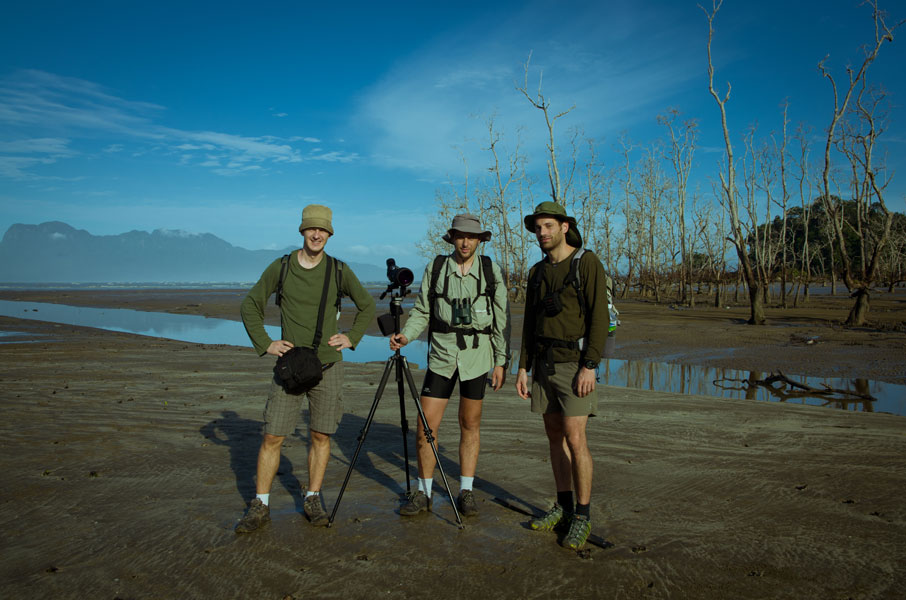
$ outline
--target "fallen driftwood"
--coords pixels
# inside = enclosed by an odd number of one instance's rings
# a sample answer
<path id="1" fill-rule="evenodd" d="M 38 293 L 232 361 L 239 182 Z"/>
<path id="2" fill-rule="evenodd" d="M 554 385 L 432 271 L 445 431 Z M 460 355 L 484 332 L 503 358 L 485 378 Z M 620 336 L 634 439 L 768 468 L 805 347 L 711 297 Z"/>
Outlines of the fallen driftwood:
<path id="1" fill-rule="evenodd" d="M 820 389 L 801 382 L 795 381 L 778 370 L 763 379 L 755 377 L 754 373 L 750 377 L 745 379 L 723 378 L 714 380 L 712 384 L 723 389 L 734 389 L 748 392 L 760 387 L 767 390 L 781 401 L 791 399 L 812 397 L 823 400 L 825 406 L 834 402 L 841 403 L 865 403 L 865 410 L 871 410 L 871 403 L 877 400 L 868 391 L 867 380 L 855 380 L 857 389 L 853 390 L 839 389 L 823 384 Z M 727 383 L 741 385 L 728 387 Z"/>

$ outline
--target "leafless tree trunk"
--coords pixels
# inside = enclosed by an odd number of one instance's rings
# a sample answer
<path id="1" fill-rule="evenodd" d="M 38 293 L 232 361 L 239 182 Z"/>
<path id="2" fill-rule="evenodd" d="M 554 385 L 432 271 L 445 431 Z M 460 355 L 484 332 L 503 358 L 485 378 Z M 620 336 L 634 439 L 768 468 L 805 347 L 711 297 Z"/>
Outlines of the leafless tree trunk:
<path id="1" fill-rule="evenodd" d="M 725 95 L 720 97 L 714 87 L 714 71 L 711 49 L 714 31 L 713 26 L 714 19 L 722 4 L 722 0 L 713 0 L 712 10 L 709 14 L 703 7 L 709 26 L 707 50 L 708 58 L 709 91 L 719 107 L 722 129 L 726 148 L 727 172 L 720 175 L 724 198 L 724 206 L 730 218 L 731 234 L 730 240 L 735 247 L 741 271 L 749 288 L 750 310 L 749 324 L 763 325 L 765 321 L 764 307 L 759 282 L 746 250 L 746 240 L 743 236 L 738 210 L 735 162 L 726 113 L 726 103 L 729 99 L 731 89 L 729 83 Z"/>
<path id="2" fill-rule="evenodd" d="M 522 88 L 517 88 L 534 107 L 542 111 L 548 131 L 548 173 L 551 190 L 551 200 L 563 205 L 567 190 L 561 188 L 561 180 L 558 166 L 554 132 L 554 126 L 556 121 L 564 116 L 574 109 L 575 105 L 564 111 L 552 115 L 550 111 L 550 102 L 544 95 L 542 91 L 542 83 L 543 73 L 539 75 L 538 90 L 534 97 L 529 94 L 528 89 L 529 66 L 531 58 L 531 53 L 524 65 L 524 84 Z"/>
<path id="3" fill-rule="evenodd" d="M 694 307 L 694 295 L 692 280 L 691 258 L 689 248 L 689 237 L 686 230 L 686 208 L 688 184 L 695 148 L 697 132 L 697 122 L 692 119 L 685 120 L 677 131 L 676 123 L 680 113 L 676 108 L 668 110 L 667 115 L 658 116 L 658 122 L 667 127 L 670 138 L 670 148 L 668 152 L 668 158 L 673 166 L 676 179 L 675 186 L 678 210 L 677 215 L 680 234 L 679 238 L 681 254 L 680 285 L 680 302 Z"/>
<path id="4" fill-rule="evenodd" d="M 780 148 L 775 150 L 779 153 L 780 167 L 781 199 L 777 203 L 781 210 L 782 217 L 779 241 L 781 252 L 780 266 L 781 288 L 781 308 L 787 308 L 787 244 L 786 240 L 787 232 L 788 203 L 789 195 L 786 179 L 786 167 L 788 111 L 788 102 L 784 102 L 783 109 L 782 141 Z"/>
<path id="5" fill-rule="evenodd" d="M 487 168 L 491 178 L 491 184 L 478 196 L 482 221 L 493 234 L 489 245 L 493 251 L 495 260 L 501 269 L 506 289 L 510 291 L 511 299 L 515 298 L 516 290 L 524 289 L 528 266 L 524 260 L 522 248 L 525 244 L 526 233 L 521 218 L 524 208 L 513 201 L 510 189 L 515 183 L 523 180 L 525 158 L 520 152 L 519 136 L 517 132 L 514 151 L 504 156 L 502 165 L 499 147 L 501 142 L 501 135 L 495 128 L 495 122 L 493 116 L 487 123 L 489 144 L 487 148 L 491 156 L 491 166 Z M 518 217 L 514 222 L 513 214 Z"/>
<path id="6" fill-rule="evenodd" d="M 872 9 L 875 28 L 874 46 L 865 48 L 865 56 L 858 69 L 847 67 L 848 84 L 841 97 L 835 79 L 825 67 L 826 58 L 819 63 L 819 71 L 830 83 L 834 98 L 833 112 L 827 131 L 824 157 L 823 184 L 823 202 L 834 228 L 834 233 L 841 256 L 844 283 L 856 300 L 845 322 L 850 325 L 864 324 L 869 308 L 869 293 L 871 284 L 876 274 L 879 247 L 875 247 L 870 261 L 865 261 L 867 252 L 860 252 L 862 267 L 857 272 L 852 261 L 853 249 L 848 246 L 844 230 L 843 201 L 833 202 L 830 193 L 831 149 L 834 144 L 838 126 L 846 116 L 853 94 L 859 89 L 856 112 L 868 129 L 862 138 L 862 147 L 858 156 L 852 151 L 850 160 L 858 160 L 863 171 L 869 194 L 879 202 L 886 220 L 880 242 L 885 243 L 889 234 L 891 218 L 883 199 L 883 190 L 886 184 L 878 183 L 872 161 L 873 144 L 881 131 L 877 129 L 873 112 L 877 104 L 867 107 L 862 102 L 869 67 L 875 61 L 884 42 L 893 42 L 893 32 L 905 21 L 901 21 L 892 27 L 886 25 L 883 15 L 876 0 L 865 0 Z M 859 244 L 864 245 L 864 237 L 860 235 Z M 851 147 L 844 142 L 844 146 Z"/>

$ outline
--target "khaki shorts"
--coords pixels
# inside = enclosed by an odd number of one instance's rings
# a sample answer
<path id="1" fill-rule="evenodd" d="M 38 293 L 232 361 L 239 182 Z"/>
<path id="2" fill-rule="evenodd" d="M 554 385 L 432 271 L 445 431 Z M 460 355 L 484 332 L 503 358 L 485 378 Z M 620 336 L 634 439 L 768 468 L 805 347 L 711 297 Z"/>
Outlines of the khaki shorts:
<path id="1" fill-rule="evenodd" d="M 597 388 L 584 398 L 580 398 L 576 395 L 574 383 L 580 366 L 575 363 L 555 363 L 555 374 L 551 376 L 546 375 L 542 366 L 537 364 L 533 377 L 531 389 L 531 410 L 535 413 L 561 413 L 565 416 L 594 416 L 597 409 Z"/>
<path id="2" fill-rule="evenodd" d="M 307 395 L 309 404 L 309 429 L 330 435 L 335 433 L 343 413 L 342 400 L 343 362 L 339 361 L 325 371 L 321 382 L 305 394 L 288 394 L 276 377 L 272 380 L 266 406 L 264 411 L 265 433 L 277 436 L 288 436 L 294 432 L 301 410 L 303 397 Z"/>

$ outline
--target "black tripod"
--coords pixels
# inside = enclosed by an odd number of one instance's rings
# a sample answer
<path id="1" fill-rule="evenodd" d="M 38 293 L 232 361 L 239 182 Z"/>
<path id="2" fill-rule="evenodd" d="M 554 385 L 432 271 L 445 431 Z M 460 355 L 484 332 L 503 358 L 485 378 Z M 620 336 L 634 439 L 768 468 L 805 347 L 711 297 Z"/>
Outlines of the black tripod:
<path id="1" fill-rule="evenodd" d="M 417 388 L 414 382 L 406 357 L 398 349 L 388 359 L 370 411 L 358 438 L 358 444 L 350 463 L 343 483 L 326 527 L 332 526 L 345 490 L 369 430 L 393 366 L 395 363 L 400 405 L 401 426 L 405 461 L 407 494 L 411 494 L 410 473 L 407 436 L 408 428 L 405 406 L 404 375 L 409 386 L 420 419 L 423 425 L 425 438 L 433 452 L 446 489 L 452 503 L 459 528 L 463 529 L 464 525 L 452 494 L 434 442 L 433 432 L 428 424 L 421 405 Z M 406 285 L 396 284 L 391 284 L 381 296 L 382 300 L 396 285 L 400 286 L 400 293 L 391 293 L 390 315 L 385 315 L 381 331 L 387 336 L 384 326 L 387 317 L 392 317 L 394 333 L 400 333 L 401 300 L 407 294 Z"/>

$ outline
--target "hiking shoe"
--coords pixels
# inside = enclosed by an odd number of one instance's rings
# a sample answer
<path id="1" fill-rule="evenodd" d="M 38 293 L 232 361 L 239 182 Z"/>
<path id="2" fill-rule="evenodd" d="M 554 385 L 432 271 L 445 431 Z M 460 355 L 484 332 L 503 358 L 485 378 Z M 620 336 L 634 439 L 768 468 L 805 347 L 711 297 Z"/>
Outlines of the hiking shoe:
<path id="1" fill-rule="evenodd" d="M 236 533 L 249 533 L 258 529 L 270 521 L 269 511 L 269 507 L 262 502 L 259 498 L 255 498 L 250 503 L 246 513 L 240 520 L 235 529 Z"/>
<path id="2" fill-rule="evenodd" d="M 468 517 L 477 515 L 478 511 L 474 495 L 472 490 L 461 490 L 460 494 L 457 499 L 457 506 L 459 511 L 462 516 L 466 516 Z"/>
<path id="3" fill-rule="evenodd" d="M 530 527 L 535 530 L 542 531 L 550 531 L 566 521 L 569 517 L 560 505 L 555 503 L 549 511 L 543 515 L 530 521 Z"/>
<path id="4" fill-rule="evenodd" d="M 322 505 L 320 494 L 314 494 L 306 497 L 304 501 L 303 509 L 306 516 L 312 525 L 317 526 L 327 526 L 329 517 Z"/>
<path id="5" fill-rule="evenodd" d="M 575 514 L 571 518 L 569 531 L 562 541 L 560 545 L 578 551 L 584 546 L 591 530 L 590 518 L 580 515 Z"/>
<path id="6" fill-rule="evenodd" d="M 422 512 L 431 511 L 432 501 L 423 491 L 419 490 L 414 493 L 407 494 L 407 502 L 400 509 L 400 514 L 403 516 L 415 516 Z"/>

